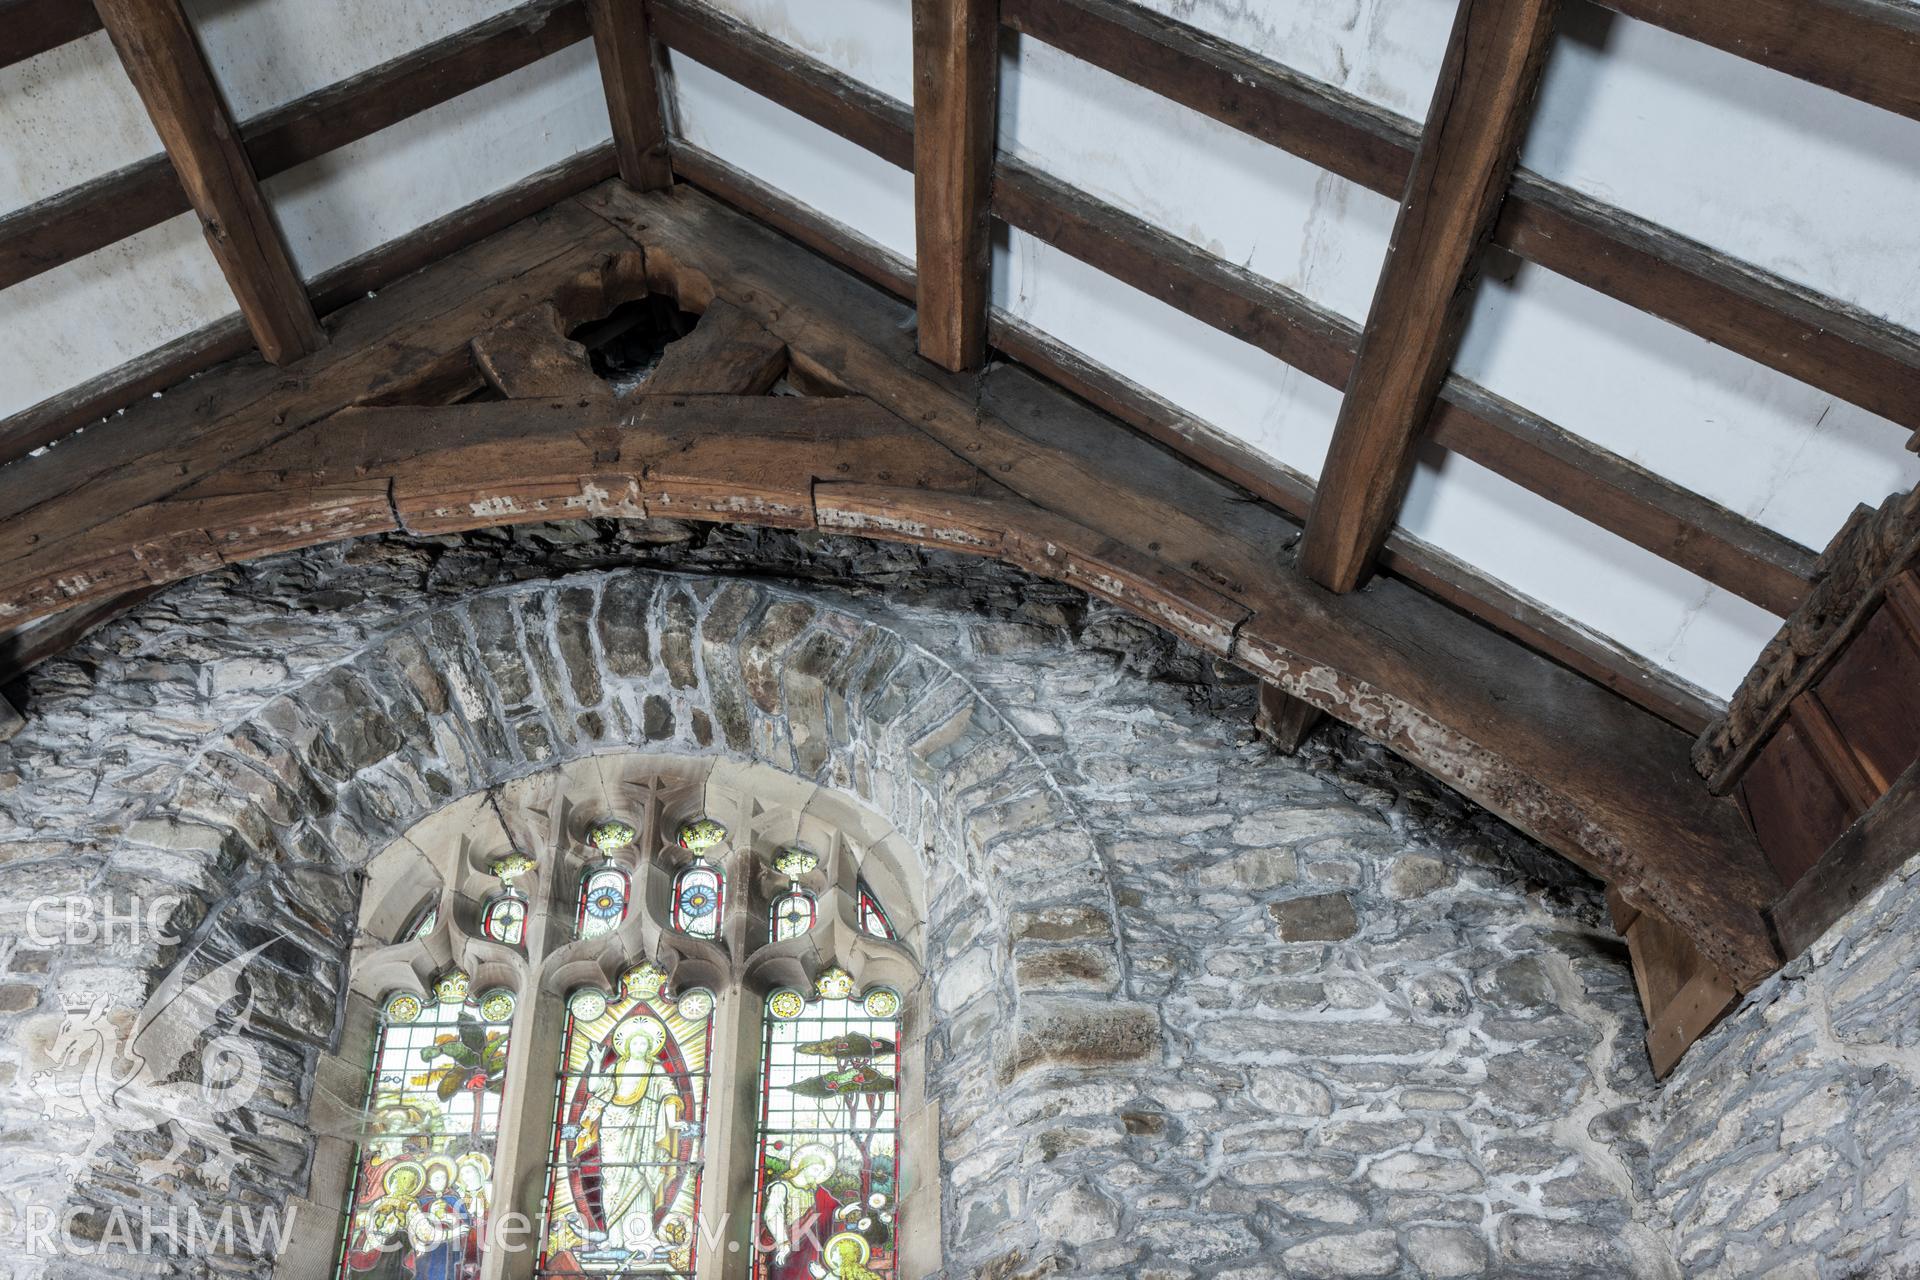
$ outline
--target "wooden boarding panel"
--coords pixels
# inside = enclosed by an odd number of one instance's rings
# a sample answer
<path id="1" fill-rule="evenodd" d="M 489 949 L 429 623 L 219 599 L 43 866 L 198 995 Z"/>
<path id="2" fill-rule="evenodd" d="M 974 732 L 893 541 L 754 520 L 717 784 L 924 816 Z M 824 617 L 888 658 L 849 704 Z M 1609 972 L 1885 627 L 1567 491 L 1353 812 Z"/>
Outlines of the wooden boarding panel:
<path id="1" fill-rule="evenodd" d="M 1871 616 L 1817 685 L 1817 695 L 1846 745 L 1867 775 L 1876 801 L 1920 755 L 1920 645 L 1897 618 L 1898 608 L 1887 602 Z"/>
<path id="2" fill-rule="evenodd" d="M 1896 779 L 1887 794 L 1822 854 L 1817 864 L 1787 891 L 1770 913 L 1787 959 L 1799 956 L 1832 925 L 1920 851 L 1920 763 L 1915 763 Z"/>
<path id="3" fill-rule="evenodd" d="M 1740 788 L 1756 833 L 1783 886 L 1790 886 L 1818 861 L 1824 851 L 1852 821 L 1857 810 L 1807 744 L 1796 724 L 1783 724 L 1743 778 Z"/>

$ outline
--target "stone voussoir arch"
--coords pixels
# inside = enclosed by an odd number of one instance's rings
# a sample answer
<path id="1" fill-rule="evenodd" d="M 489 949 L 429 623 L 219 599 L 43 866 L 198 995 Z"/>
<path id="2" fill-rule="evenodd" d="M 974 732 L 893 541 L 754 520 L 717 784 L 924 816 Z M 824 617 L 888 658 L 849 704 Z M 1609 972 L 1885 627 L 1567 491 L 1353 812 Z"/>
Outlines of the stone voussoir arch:
<path id="1" fill-rule="evenodd" d="M 178 779 L 115 839 L 159 876 L 192 889 L 192 926 L 163 981 L 186 982 L 241 953 L 265 955 L 249 969 L 251 1022 L 273 1083 L 256 1105 L 219 1120 L 298 1197 L 314 1178 L 307 1110 L 316 1065 L 338 1046 L 346 1020 L 346 963 L 366 864 L 420 821 L 467 798 L 616 753 L 640 752 L 768 766 L 799 787 L 832 792 L 878 816 L 921 861 L 928 924 L 922 961 L 930 983 L 929 1088 L 941 1094 L 943 1197 L 947 1202 L 1018 1156 L 1007 1103 L 1085 1065 L 1148 1064 L 1163 1052 L 1158 1011 L 1125 998 L 1127 961 L 1101 851 L 1041 755 L 953 664 L 855 609 L 753 581 L 622 569 L 500 586 L 411 614 L 204 738 Z M 1023 985 L 1013 958 L 1071 949 L 1071 963 L 1030 966 L 1045 978 Z M 81 1174 L 68 1202 L 113 1203 Z M 1020 1246 L 1005 1233 L 957 1246 L 972 1253 Z M 229 1190 L 210 1179 L 185 1191 L 215 1199 Z"/>

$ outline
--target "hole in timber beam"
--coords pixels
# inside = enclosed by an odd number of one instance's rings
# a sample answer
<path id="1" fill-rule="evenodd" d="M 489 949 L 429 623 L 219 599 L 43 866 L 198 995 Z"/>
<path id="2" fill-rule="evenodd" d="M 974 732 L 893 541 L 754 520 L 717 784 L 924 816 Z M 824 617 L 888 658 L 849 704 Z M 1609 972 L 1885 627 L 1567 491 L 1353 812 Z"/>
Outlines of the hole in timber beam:
<path id="1" fill-rule="evenodd" d="M 682 309 L 673 298 L 657 293 L 622 303 L 605 316 L 575 326 L 566 336 L 586 347 L 594 374 L 611 384 L 619 396 L 626 396 L 644 383 L 658 365 L 668 344 L 690 334 L 699 321 L 699 314 Z"/>

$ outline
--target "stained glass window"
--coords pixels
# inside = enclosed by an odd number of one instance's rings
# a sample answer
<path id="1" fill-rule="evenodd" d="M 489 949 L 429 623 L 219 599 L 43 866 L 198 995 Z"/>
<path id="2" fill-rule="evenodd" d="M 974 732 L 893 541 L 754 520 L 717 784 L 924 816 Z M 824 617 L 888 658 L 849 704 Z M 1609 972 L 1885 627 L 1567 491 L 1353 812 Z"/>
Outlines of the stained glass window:
<path id="1" fill-rule="evenodd" d="M 539 1276 L 633 1276 L 692 1277 L 697 1261 L 707 1079 L 708 1037 L 714 998 L 706 991 L 687 991 L 672 999 L 660 989 L 663 973 L 630 974 L 613 1001 L 589 987 L 571 996 L 548 1177 L 548 1230 L 537 1272 Z"/>
<path id="2" fill-rule="evenodd" d="M 401 932 L 400 940 L 411 940 L 425 937 L 433 931 L 438 922 L 438 904 L 434 901 L 430 901 L 415 912 Z"/>
<path id="3" fill-rule="evenodd" d="M 676 929 L 696 937 L 716 938 L 719 934 L 724 914 L 725 898 L 724 878 L 718 870 L 703 860 L 697 860 L 679 873 L 674 883 L 673 924 Z"/>
<path id="4" fill-rule="evenodd" d="M 861 929 L 868 934 L 891 939 L 897 937 L 886 912 L 863 878 L 857 881 L 858 901 L 858 918 Z"/>
<path id="5" fill-rule="evenodd" d="M 523 943 L 527 913 L 527 901 L 516 894 L 503 894 L 491 900 L 485 908 L 482 919 L 482 932 L 491 940 L 513 946 L 519 946 Z"/>
<path id="6" fill-rule="evenodd" d="M 508 1029 L 515 998 L 503 990 L 468 999 L 464 975 L 454 975 L 437 985 L 437 999 L 401 992 L 387 1000 L 370 1080 L 368 1098 L 369 1133 L 357 1156 L 358 1170 L 342 1240 L 338 1276 L 405 1276 L 415 1280 L 452 1280 L 477 1274 L 491 1208 L 493 1162 L 508 1055 Z"/>
<path id="7" fill-rule="evenodd" d="M 627 910 L 630 888 L 630 878 L 624 869 L 612 862 L 591 869 L 583 878 L 577 920 L 577 935 L 583 939 L 598 937 L 610 932 L 624 920 Z"/>
<path id="8" fill-rule="evenodd" d="M 898 995 L 887 988 L 874 988 L 863 998 L 806 998 L 790 988 L 772 993 L 764 1020 L 752 1273 L 755 1280 L 809 1280 L 817 1276 L 896 1277 L 898 1184 L 897 1031 Z"/>
<path id="9" fill-rule="evenodd" d="M 817 910 L 815 899 L 803 890 L 794 888 L 776 898 L 771 905 L 769 915 L 769 934 L 775 942 L 782 942 L 809 932 L 816 922 Z"/>

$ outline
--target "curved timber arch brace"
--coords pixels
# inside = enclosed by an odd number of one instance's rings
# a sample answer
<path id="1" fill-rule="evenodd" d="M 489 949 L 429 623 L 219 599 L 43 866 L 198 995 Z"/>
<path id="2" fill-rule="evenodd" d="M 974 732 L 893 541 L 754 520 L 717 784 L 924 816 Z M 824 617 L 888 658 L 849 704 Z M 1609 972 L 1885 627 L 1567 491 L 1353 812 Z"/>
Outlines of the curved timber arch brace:
<path id="1" fill-rule="evenodd" d="M 1394 580 L 1335 597 L 1287 569 L 1297 526 L 1009 365 L 978 376 L 949 375 L 917 357 L 907 308 L 686 187 L 642 195 L 608 186 L 567 202 L 365 304 L 290 386 L 238 369 L 196 398 L 172 437 L 124 432 L 80 437 L 42 485 L 36 459 L 0 472 L 0 623 L 12 624 L 258 555 L 376 531 L 443 532 L 568 517 L 679 518 L 831 530 L 993 557 L 1115 602 L 1367 733 L 1606 881 L 1633 907 L 1668 918 L 1743 990 L 1779 964 L 1762 912 L 1779 889 L 1733 804 L 1709 795 L 1689 766 L 1687 736 L 1620 698 Z M 558 397 L 512 381 L 511 368 L 566 368 L 563 330 L 650 290 L 674 296 L 682 308 L 726 317 L 730 342 L 683 338 L 703 368 L 727 370 L 749 394 L 668 383 L 621 400 L 580 382 L 576 364 Z M 530 330 L 555 360 L 518 363 L 486 356 L 487 337 L 504 327 Z M 783 348 L 789 396 L 764 392 L 769 344 Z M 490 385 L 506 402 L 450 404 Z M 523 317 L 552 301 L 556 320 L 543 326 Z"/>

